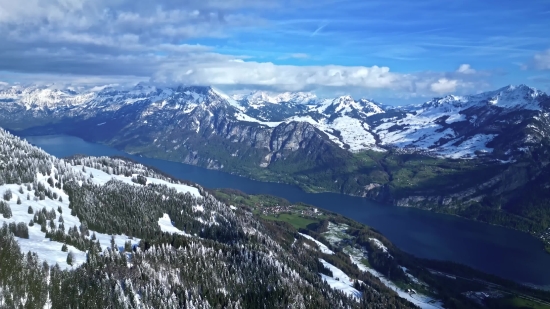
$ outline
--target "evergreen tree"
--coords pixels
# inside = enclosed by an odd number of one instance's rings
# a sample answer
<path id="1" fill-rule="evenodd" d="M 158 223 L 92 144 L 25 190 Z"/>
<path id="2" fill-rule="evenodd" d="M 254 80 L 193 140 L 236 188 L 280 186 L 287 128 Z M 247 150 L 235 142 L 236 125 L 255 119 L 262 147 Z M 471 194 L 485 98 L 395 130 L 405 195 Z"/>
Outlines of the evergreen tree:
<path id="1" fill-rule="evenodd" d="M 9 189 L 8 189 L 4 192 L 3 197 L 5 201 L 10 201 L 12 199 L 13 195 L 12 191 Z"/>
<path id="2" fill-rule="evenodd" d="M 111 239 L 110 242 L 111 246 L 111 250 L 116 251 L 117 251 L 117 246 L 116 244 L 114 235 L 111 235 Z"/>
<path id="3" fill-rule="evenodd" d="M 124 251 L 127 252 L 131 252 L 132 250 L 132 246 L 131 241 L 127 241 L 125 242 Z"/>
<path id="4" fill-rule="evenodd" d="M 72 266 L 73 264 L 74 258 L 74 254 L 70 251 L 67 256 L 67 257 L 66 261 L 68 265 Z"/>
<path id="5" fill-rule="evenodd" d="M 11 208 L 8 203 L 7 203 L 4 201 L 0 201 L 0 213 L 4 218 L 8 219 L 12 217 L 12 213 Z"/>

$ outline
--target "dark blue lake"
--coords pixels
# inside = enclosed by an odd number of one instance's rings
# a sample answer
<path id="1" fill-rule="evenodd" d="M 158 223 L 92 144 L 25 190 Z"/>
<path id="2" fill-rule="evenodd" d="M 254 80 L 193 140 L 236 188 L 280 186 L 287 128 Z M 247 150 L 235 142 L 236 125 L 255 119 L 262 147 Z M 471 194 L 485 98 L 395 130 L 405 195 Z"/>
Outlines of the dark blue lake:
<path id="1" fill-rule="evenodd" d="M 380 231 L 399 248 L 418 257 L 452 261 L 464 264 L 480 270 L 522 283 L 549 287 L 550 283 L 550 255 L 543 250 L 542 242 L 526 233 L 451 216 L 432 213 L 427 211 L 383 205 L 361 198 L 332 193 L 312 194 L 306 193 L 296 187 L 282 184 L 260 182 L 229 174 L 185 164 L 130 155 L 106 146 L 87 142 L 77 137 L 57 135 L 55 136 L 39 136 L 25 137 L 29 142 L 40 147 L 49 153 L 58 157 L 63 157 L 78 154 L 84 154 L 94 156 L 123 155 L 145 164 L 155 167 L 173 176 L 195 182 L 207 188 L 234 188 L 250 194 L 270 194 L 282 197 L 292 202 L 303 202 L 338 213 L 373 227 Z"/>

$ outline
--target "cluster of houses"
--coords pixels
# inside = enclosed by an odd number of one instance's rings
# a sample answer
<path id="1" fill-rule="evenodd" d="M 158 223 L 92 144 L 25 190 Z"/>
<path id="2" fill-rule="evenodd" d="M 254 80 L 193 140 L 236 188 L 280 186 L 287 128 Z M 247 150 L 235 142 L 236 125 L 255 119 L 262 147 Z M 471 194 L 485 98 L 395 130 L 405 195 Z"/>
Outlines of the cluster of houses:
<path id="1" fill-rule="evenodd" d="M 485 291 L 470 291 L 463 293 L 465 296 L 481 304 L 483 304 L 484 299 L 493 298 L 500 298 L 504 296 L 500 291 L 492 290 L 489 290 Z"/>
<path id="2" fill-rule="evenodd" d="M 550 228 L 548 228 L 545 232 L 544 231 L 540 237 L 545 243 L 550 243 Z"/>
<path id="3" fill-rule="evenodd" d="M 305 217 L 316 217 L 321 216 L 324 214 L 316 208 L 311 207 L 305 208 L 299 208 L 293 205 L 287 206 L 282 206 L 276 205 L 278 206 L 266 207 L 260 208 L 261 213 L 264 215 L 273 215 L 285 213 L 301 215 Z"/>

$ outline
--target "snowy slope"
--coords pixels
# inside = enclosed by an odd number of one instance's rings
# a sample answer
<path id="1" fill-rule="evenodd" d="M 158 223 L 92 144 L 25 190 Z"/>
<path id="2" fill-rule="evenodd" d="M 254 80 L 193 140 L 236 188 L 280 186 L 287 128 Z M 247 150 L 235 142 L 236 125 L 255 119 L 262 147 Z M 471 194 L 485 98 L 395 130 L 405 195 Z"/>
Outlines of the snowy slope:
<path id="1" fill-rule="evenodd" d="M 175 227 L 173 225 L 169 215 L 164 213 L 163 217 L 159 218 L 158 222 L 159 228 L 160 226 L 161 231 L 173 234 L 177 234 L 185 236 L 192 236 L 182 231 Z"/>
<path id="2" fill-rule="evenodd" d="M 40 109 L 57 107 L 62 106 L 69 106 L 80 105 L 90 101 L 95 97 L 95 92 L 78 93 L 68 89 L 64 91 L 59 89 L 43 87 L 23 87 L 17 85 L 0 90 L 0 102 L 16 101 L 27 109 L 36 108 Z"/>
<path id="3" fill-rule="evenodd" d="M 423 309 L 443 309 L 442 305 L 440 301 L 435 301 L 432 299 L 423 295 L 417 294 L 410 294 L 400 288 L 377 271 L 362 264 L 358 258 L 353 256 L 350 256 L 353 263 L 362 271 L 367 272 L 379 278 L 383 284 L 395 291 L 399 296 L 411 302 L 419 307 Z"/>
<path id="4" fill-rule="evenodd" d="M 314 242 L 318 245 L 319 250 L 323 253 L 328 254 L 333 254 L 335 253 L 331 250 L 325 245 L 314 238 L 306 234 L 300 233 L 299 234 L 305 238 Z"/>
<path id="5" fill-rule="evenodd" d="M 332 277 L 326 276 L 328 275 L 321 274 L 322 279 L 328 283 L 333 289 L 339 290 L 350 296 L 354 296 L 357 300 L 361 298 L 362 293 L 357 290 L 353 287 L 354 281 L 340 269 L 322 259 L 319 259 L 325 268 L 329 269 L 333 273 Z"/>
<path id="6" fill-rule="evenodd" d="M 63 215 L 64 225 L 66 229 L 74 226 L 79 227 L 81 223 L 78 217 L 70 215 L 69 198 L 63 191 L 55 187 L 50 189 L 60 197 L 63 201 L 47 199 L 41 200 L 34 200 L 34 190 L 27 191 L 25 186 L 14 184 L 0 185 L 0 194 L 10 189 L 14 197 L 8 202 L 12 210 L 13 216 L 8 219 L 0 216 L 0 224 L 13 222 L 17 223 L 22 222 L 26 224 L 32 221 L 34 214 L 28 214 L 28 206 L 32 207 L 35 213 L 44 207 L 48 210 L 55 210 L 59 216 L 53 221 L 59 226 L 59 217 Z M 40 231 L 40 225 L 29 226 L 29 239 L 16 238 L 24 252 L 30 251 L 38 253 L 39 258 L 51 265 L 59 264 L 63 268 L 71 268 L 66 262 L 67 253 L 61 251 L 62 243 L 45 239 L 45 233 Z M 101 170 L 85 167 L 84 173 L 81 165 L 73 166 L 74 173 L 89 177 L 88 179 L 97 185 L 103 185 L 113 178 L 135 186 L 139 185 L 131 181 L 131 176 L 127 177 L 120 175 L 109 175 Z M 90 230 L 90 235 L 95 234 L 103 248 L 110 247 L 112 236 L 114 236 L 117 247 L 123 247 L 126 241 L 130 241 L 134 245 L 138 244 L 140 239 L 128 237 L 124 235 L 109 235 L 100 233 Z M 202 197 L 197 188 L 181 184 L 173 184 L 161 179 L 147 178 L 148 183 L 166 185 L 182 193 L 188 193 L 196 197 Z M 171 225 L 170 218 L 166 215 L 158 220 L 162 231 L 184 235 L 189 235 Z M 86 261 L 86 253 L 68 245 L 69 251 L 73 251 L 75 258 L 73 268 Z M 50 176 L 37 174 L 37 181 L 49 187 L 47 180 Z M 25 191 L 22 195 L 19 191 L 20 187 Z M 22 201 L 21 205 L 17 205 L 18 198 Z M 27 201 L 27 194 L 32 198 Z M 51 173 L 56 173 L 55 168 Z M 62 212 L 57 212 L 60 207 Z M 93 175 L 92 179 L 89 175 Z"/>
<path id="7" fill-rule="evenodd" d="M 544 113 L 544 107 L 541 103 L 547 98 L 545 94 L 535 89 L 523 85 L 518 86 L 510 86 L 494 91 L 468 96 L 458 96 L 450 95 L 443 98 L 437 98 L 418 106 L 407 107 L 407 112 L 404 116 L 377 121 L 373 130 L 379 137 L 382 145 L 395 147 L 403 149 L 426 151 L 439 156 L 454 158 L 468 158 L 475 157 L 478 153 L 485 154 L 494 151 L 489 145 L 498 135 L 508 133 L 506 128 L 517 124 L 521 121 L 518 115 L 531 113 L 522 119 L 533 120 L 537 119 L 532 113 Z"/>
<path id="8" fill-rule="evenodd" d="M 61 190 L 54 187 L 50 189 L 63 199 L 62 201 L 49 199 L 39 200 L 34 200 L 34 190 L 27 191 L 25 186 L 15 184 L 0 185 L 0 192 L 3 193 L 9 189 L 13 195 L 12 199 L 8 202 L 12 210 L 13 216 L 8 219 L 0 216 L 0 225 L 4 222 L 8 223 L 12 222 L 17 223 L 21 222 L 27 224 L 33 219 L 34 214 L 28 214 L 29 205 L 35 213 L 44 208 L 48 210 L 53 210 L 57 212 L 57 217 L 54 221 L 57 226 L 62 215 L 64 224 L 66 231 L 71 227 L 79 227 L 81 223 L 78 217 L 70 215 L 71 211 L 69 207 L 69 197 Z M 29 227 L 29 239 L 20 238 L 16 238 L 20 245 L 23 252 L 31 251 L 37 253 L 40 259 L 46 261 L 50 265 L 58 264 L 63 268 L 71 268 L 66 262 L 67 252 L 61 252 L 62 243 L 45 238 L 45 233 L 41 232 L 39 223 Z M 72 246 L 68 245 L 69 251 L 72 251 L 75 257 L 73 267 L 77 266 L 86 261 L 86 254 Z M 111 235 L 107 235 L 90 230 L 90 235 L 95 234 L 102 248 L 110 247 Z M 117 246 L 123 247 L 126 241 L 130 240 L 134 244 L 139 243 L 139 239 L 135 238 L 131 239 L 124 235 L 114 235 Z M 38 173 L 36 179 L 45 186 L 49 187 L 47 180 L 49 176 Z M 22 202 L 21 206 L 16 203 L 19 197 Z M 24 193 L 19 192 L 20 188 L 23 188 Z M 63 212 L 58 212 L 59 207 Z M 31 197 L 27 201 L 27 195 Z M 57 172 L 55 169 L 51 172 Z"/>
<path id="9" fill-rule="evenodd" d="M 100 170 L 88 167 L 84 167 L 85 171 L 84 173 L 82 165 L 74 165 L 72 167 L 75 173 L 85 176 L 93 175 L 93 178 L 89 178 L 92 182 L 99 185 L 103 185 L 112 179 L 124 182 L 131 185 L 142 186 L 130 180 L 134 177 L 138 174 L 132 174 L 132 176 L 114 175 L 112 174 L 110 175 Z M 164 180 L 152 178 L 147 178 L 147 183 L 151 183 L 155 184 L 164 185 L 171 187 L 182 193 L 189 193 L 196 197 L 202 197 L 198 189 L 194 187 L 186 185 L 180 184 L 175 184 L 168 182 Z"/>
<path id="10" fill-rule="evenodd" d="M 258 108 L 266 105 L 267 104 L 310 104 L 315 103 L 318 99 L 316 95 L 312 93 L 304 92 L 295 92 L 273 93 L 268 92 L 264 91 L 254 91 L 249 94 L 245 95 L 234 95 L 233 98 L 235 100 L 241 102 L 242 105 L 248 106 L 252 108 Z"/>

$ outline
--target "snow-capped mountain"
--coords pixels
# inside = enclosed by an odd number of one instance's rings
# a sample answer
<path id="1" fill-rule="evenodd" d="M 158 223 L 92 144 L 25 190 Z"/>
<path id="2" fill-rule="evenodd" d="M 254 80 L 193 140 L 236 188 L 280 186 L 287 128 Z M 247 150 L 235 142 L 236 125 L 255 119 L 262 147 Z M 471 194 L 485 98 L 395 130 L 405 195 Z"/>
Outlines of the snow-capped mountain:
<path id="1" fill-rule="evenodd" d="M 546 127 L 536 125 L 541 120 L 546 122 L 550 105 L 548 95 L 542 92 L 524 85 L 504 87 L 498 90 L 469 96 L 460 96 L 450 95 L 443 98 L 437 98 L 418 106 L 409 107 L 407 112 L 400 116 L 393 119 L 381 119 L 374 122 L 374 130 L 384 145 L 413 150 L 426 151 L 440 156 L 456 158 L 473 157 L 477 155 L 493 153 L 494 148 L 503 153 L 510 152 L 545 137 Z M 525 129 L 538 127 L 537 132 L 527 133 Z M 521 137 L 507 138 L 506 136 L 521 134 L 526 133 Z"/>
<path id="2" fill-rule="evenodd" d="M 315 104 L 315 102 L 319 100 L 315 94 L 307 92 L 293 92 L 275 93 L 271 93 L 263 91 L 254 91 L 249 94 L 243 95 L 234 95 L 232 99 L 242 102 L 243 105 L 248 106 L 253 108 L 257 108 L 263 106 L 267 104 L 285 104 L 289 105 L 302 104 Z"/>
<path id="3" fill-rule="evenodd" d="M 28 109 L 35 109 L 54 108 L 64 106 L 72 106 L 84 104 L 94 98 L 95 93 L 91 92 L 81 94 L 73 90 L 69 89 L 61 90 L 52 88 L 32 86 L 32 87 L 13 86 L 0 90 L 0 102 L 16 102 Z"/>
<path id="4" fill-rule="evenodd" d="M 388 108 L 374 101 L 347 96 L 309 101 L 267 103 L 252 106 L 244 101 L 233 98 L 214 88 L 201 86 L 164 88 L 143 85 L 128 89 L 108 87 L 92 89 L 54 90 L 37 87 L 28 90 L 5 87 L 0 93 L 0 126 L 23 135 L 68 134 L 115 147 L 128 153 L 191 164 L 261 180 L 291 183 L 313 192 L 332 191 L 368 197 L 391 204 L 430 208 L 466 205 L 488 198 L 487 187 L 505 201 L 518 193 L 545 170 L 550 151 L 550 99 L 546 94 L 523 85 L 505 87 L 494 91 L 468 96 L 448 96 L 431 100 L 421 105 L 398 108 Z M 48 93 L 55 92 L 60 100 L 49 99 L 48 104 L 29 105 L 26 93 Z M 476 159 L 472 161 L 429 159 L 436 164 L 422 169 L 408 160 L 417 160 L 421 166 L 425 155 L 447 159 Z M 457 183 L 454 176 L 469 180 Z"/>
<path id="5" fill-rule="evenodd" d="M 336 115 L 344 116 L 347 115 L 364 118 L 365 119 L 370 116 L 377 114 L 384 113 L 384 111 L 381 106 L 374 102 L 366 99 L 361 99 L 357 101 L 350 96 L 343 96 L 330 100 L 326 100 L 317 107 L 316 110 L 321 113 L 329 117 L 333 117 Z"/>
<path id="6" fill-rule="evenodd" d="M 83 121 L 98 131 L 94 138 L 107 141 L 114 138 L 122 143 L 121 134 L 129 137 L 134 129 L 155 137 L 150 140 L 156 143 L 177 130 L 197 134 L 211 131 L 225 139 L 270 151 L 269 160 L 273 158 L 273 147 L 267 137 L 294 122 L 315 129 L 320 138 L 342 149 L 352 151 L 370 150 L 383 151 L 388 148 L 396 148 L 406 152 L 417 151 L 443 157 L 460 158 L 494 155 L 503 161 L 514 152 L 545 137 L 548 111 L 548 95 L 542 92 L 524 85 L 506 87 L 493 91 L 467 96 L 448 96 L 431 100 L 423 104 L 391 109 L 371 100 L 343 96 L 335 98 L 318 98 L 315 94 L 299 92 L 271 93 L 259 91 L 242 96 L 229 96 L 214 88 L 200 86 L 164 88 L 141 84 L 129 89 L 107 87 L 58 89 L 51 87 L 4 86 L 0 93 L 1 110 L 0 125 L 16 130 L 45 126 L 52 132 L 68 132 L 67 128 L 76 126 Z M 266 160 L 257 163 L 263 166 L 270 163 Z M 182 144 L 183 140 L 175 138 L 176 144 Z"/>

